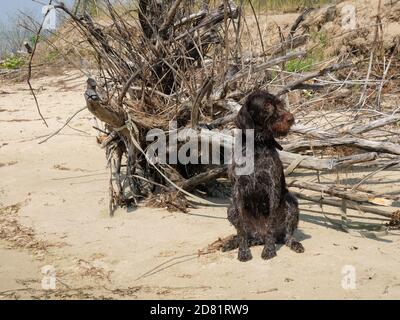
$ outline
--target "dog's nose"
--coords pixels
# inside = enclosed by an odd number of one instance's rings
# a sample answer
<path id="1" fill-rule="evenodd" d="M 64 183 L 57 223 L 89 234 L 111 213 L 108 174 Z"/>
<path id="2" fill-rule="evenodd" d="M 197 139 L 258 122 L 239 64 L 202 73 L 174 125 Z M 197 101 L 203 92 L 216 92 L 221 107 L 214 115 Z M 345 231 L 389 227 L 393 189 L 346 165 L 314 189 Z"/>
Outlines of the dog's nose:
<path id="1" fill-rule="evenodd" d="M 288 113 L 287 118 L 287 122 L 291 125 L 293 125 L 295 121 L 294 116 L 290 113 Z"/>

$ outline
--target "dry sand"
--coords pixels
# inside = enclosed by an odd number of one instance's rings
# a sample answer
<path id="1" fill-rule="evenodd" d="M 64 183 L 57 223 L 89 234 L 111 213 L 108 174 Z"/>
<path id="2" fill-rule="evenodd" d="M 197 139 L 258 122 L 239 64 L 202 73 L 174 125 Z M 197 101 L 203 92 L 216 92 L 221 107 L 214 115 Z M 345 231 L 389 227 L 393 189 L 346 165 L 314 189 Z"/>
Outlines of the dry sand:
<path id="1" fill-rule="evenodd" d="M 277 257 L 270 261 L 260 259 L 262 247 L 252 248 L 254 260 L 243 264 L 236 260 L 236 251 L 227 253 L 217 252 L 198 257 L 197 252 L 220 237 L 230 235 L 234 230 L 225 218 L 226 208 L 200 208 L 191 210 L 189 214 L 171 213 L 161 209 L 142 208 L 131 211 L 119 209 L 113 219 L 108 216 L 108 172 L 105 166 L 105 154 L 96 143 L 95 133 L 90 124 L 91 116 L 87 111 L 80 113 L 63 132 L 44 144 L 38 144 L 41 138 L 59 128 L 67 118 L 84 105 L 83 91 L 85 79 L 74 72 L 60 77 L 49 77 L 34 81 L 35 88 L 43 88 L 38 95 L 42 110 L 49 124 L 47 129 L 39 119 L 33 100 L 24 84 L 0 87 L 0 103 L 0 298 L 84 298 L 237 299 L 367 298 L 374 299 L 388 298 L 393 299 L 400 298 L 400 237 L 391 235 L 376 240 L 352 236 L 331 226 L 321 214 L 319 206 L 301 205 L 301 220 L 297 236 L 306 248 L 306 253 L 299 255 L 284 247 L 279 248 Z M 400 172 L 393 171 L 380 174 L 372 179 L 378 189 L 388 183 L 395 193 L 400 189 Z M 42 290 L 42 267 L 54 266 L 57 278 L 56 290 Z M 354 266 L 356 273 L 356 289 L 346 290 L 342 287 L 342 268 L 346 265 Z"/>

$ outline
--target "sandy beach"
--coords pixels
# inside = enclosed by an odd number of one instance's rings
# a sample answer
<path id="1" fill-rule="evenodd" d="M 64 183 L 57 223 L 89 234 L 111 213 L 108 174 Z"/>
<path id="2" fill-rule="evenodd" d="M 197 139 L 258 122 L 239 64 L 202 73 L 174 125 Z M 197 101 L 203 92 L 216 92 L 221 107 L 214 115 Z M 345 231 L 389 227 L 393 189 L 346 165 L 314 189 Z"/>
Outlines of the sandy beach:
<path id="1" fill-rule="evenodd" d="M 322 214 L 319 206 L 302 202 L 299 230 L 296 235 L 306 249 L 305 254 L 297 254 L 284 247 L 279 247 L 277 257 L 269 261 L 261 260 L 262 247 L 252 248 L 253 260 L 245 264 L 236 260 L 237 251 L 225 253 L 218 251 L 203 255 L 197 253 L 219 238 L 231 235 L 235 231 L 226 219 L 226 207 L 196 207 L 187 214 L 159 209 L 141 207 L 135 210 L 119 209 L 112 219 L 108 213 L 108 170 L 105 166 L 105 153 L 96 142 L 96 132 L 91 127 L 91 114 L 87 111 L 80 113 L 62 132 L 45 143 L 37 144 L 64 124 L 66 119 L 85 105 L 83 95 L 85 80 L 78 72 L 68 72 L 61 76 L 47 77 L 35 80 L 34 87 L 39 88 L 38 99 L 49 128 L 45 127 L 38 115 L 32 97 L 25 84 L 1 85 L 0 98 L 0 299 L 54 299 L 103 298 L 126 299 L 353 299 L 400 299 L 400 238 L 395 233 L 372 239 L 346 233 L 329 223 Z M 390 188 L 396 193 L 400 188 L 400 171 L 385 171 L 375 175 L 370 183 L 377 189 Z M 343 286 L 347 265 L 354 269 L 354 285 Z M 42 289 L 49 276 L 55 276 L 56 288 L 52 290 Z M 340 215 L 330 217 L 340 222 Z M 354 178 L 350 172 L 347 178 Z"/>

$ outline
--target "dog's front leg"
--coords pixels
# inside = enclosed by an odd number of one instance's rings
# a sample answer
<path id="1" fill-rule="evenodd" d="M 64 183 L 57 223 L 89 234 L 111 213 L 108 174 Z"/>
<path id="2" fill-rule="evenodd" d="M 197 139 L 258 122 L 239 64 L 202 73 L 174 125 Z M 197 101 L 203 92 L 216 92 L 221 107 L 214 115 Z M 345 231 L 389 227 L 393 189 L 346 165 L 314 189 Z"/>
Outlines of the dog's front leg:
<path id="1" fill-rule="evenodd" d="M 275 245 L 276 241 L 276 238 L 274 234 L 274 217 L 277 213 L 279 206 L 279 194 L 280 186 L 275 184 L 277 183 L 271 177 L 270 183 L 271 189 L 268 194 L 269 206 L 269 212 L 265 213 L 265 216 L 268 216 L 267 220 L 263 224 L 265 228 L 264 233 L 265 231 L 264 242 L 264 247 L 261 256 L 264 260 L 269 260 L 276 256 L 276 249 Z"/>
<path id="2" fill-rule="evenodd" d="M 238 234 L 239 245 L 238 256 L 238 260 L 242 262 L 245 262 L 251 260 L 252 258 L 251 250 L 250 250 L 248 242 L 248 236 L 245 230 L 243 221 L 241 221 L 238 226 L 237 230 Z"/>
<path id="3" fill-rule="evenodd" d="M 263 259 L 268 260 L 276 256 L 275 238 L 272 232 L 268 230 L 268 231 L 265 237 L 265 242 L 263 250 L 261 256 Z"/>

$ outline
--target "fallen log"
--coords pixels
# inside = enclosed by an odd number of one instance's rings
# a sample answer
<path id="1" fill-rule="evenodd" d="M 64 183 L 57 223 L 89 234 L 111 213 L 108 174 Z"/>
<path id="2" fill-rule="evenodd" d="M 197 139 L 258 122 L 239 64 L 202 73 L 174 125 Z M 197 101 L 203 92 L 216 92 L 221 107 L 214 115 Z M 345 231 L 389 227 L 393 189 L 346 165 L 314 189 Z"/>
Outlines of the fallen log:
<path id="1" fill-rule="evenodd" d="M 299 123 L 292 126 L 291 131 L 295 133 L 301 134 L 307 136 L 305 137 L 320 139 L 334 138 L 336 135 L 332 133 L 314 128 L 305 126 L 300 123 Z"/>
<path id="2" fill-rule="evenodd" d="M 347 136 L 340 138 L 331 138 L 323 140 L 313 140 L 312 142 L 305 140 L 298 141 L 284 145 L 283 146 L 285 150 L 292 152 L 298 152 L 310 149 L 311 145 L 314 148 L 323 148 L 331 146 L 343 146 L 356 147 L 377 152 L 381 152 L 393 154 L 400 155 L 400 145 L 389 142 L 381 141 L 374 141 L 361 138 L 351 137 Z"/>
<path id="3" fill-rule="evenodd" d="M 280 158 L 284 165 L 288 166 L 297 161 L 299 168 L 316 170 L 321 171 L 331 171 L 347 167 L 359 163 L 371 161 L 377 159 L 377 153 L 369 153 L 343 157 L 341 158 L 321 159 L 314 157 L 306 156 L 286 151 L 279 151 Z M 211 141 L 215 144 L 219 144 L 222 147 L 228 149 L 232 154 L 234 142 L 234 138 L 231 134 L 217 132 L 204 129 L 197 132 L 200 141 L 207 143 Z M 191 135 L 190 131 L 179 135 L 181 142 L 189 139 Z"/>
<path id="4" fill-rule="evenodd" d="M 320 196 L 314 196 L 306 195 L 302 193 L 291 191 L 297 198 L 301 199 L 320 204 L 323 204 L 335 207 L 342 208 L 343 204 L 341 200 L 335 200 L 323 198 Z M 347 206 L 351 209 L 374 214 L 381 216 L 386 217 L 390 219 L 393 217 L 393 214 L 389 212 L 369 206 L 355 204 L 350 201 L 346 201 Z M 391 208 L 395 213 L 396 208 Z"/>
<path id="5" fill-rule="evenodd" d="M 305 82 L 314 78 L 322 76 L 332 72 L 347 68 L 353 66 L 353 63 L 349 62 L 345 62 L 340 64 L 335 64 L 314 72 L 311 72 L 292 82 L 287 85 L 276 93 L 277 97 L 285 94 L 293 90 L 295 90 L 301 85 Z"/>
<path id="6" fill-rule="evenodd" d="M 291 187 L 319 192 L 324 195 L 328 195 L 333 196 L 340 198 L 349 200 L 360 203 L 367 203 L 384 206 L 392 206 L 394 201 L 383 196 L 379 196 L 364 192 L 359 191 L 345 190 L 341 189 L 339 186 L 333 185 L 325 185 L 317 183 L 295 180 L 288 182 L 288 186 Z"/>
<path id="7" fill-rule="evenodd" d="M 207 183 L 221 177 L 227 173 L 227 166 L 223 166 L 218 168 L 212 169 L 206 172 L 201 173 L 181 183 L 180 186 L 183 189 L 187 191 L 191 191 L 197 187 L 198 185 Z"/>
<path id="8" fill-rule="evenodd" d="M 190 29 L 179 35 L 174 38 L 174 41 L 179 41 L 192 35 L 196 32 L 198 32 L 200 36 L 209 31 L 213 27 L 223 22 L 225 18 L 228 19 L 237 19 L 239 12 L 238 8 L 235 3 L 229 0 L 229 10 L 225 11 L 225 7 L 223 3 L 214 10 L 209 12 L 207 16 L 199 23 Z"/>
<path id="9" fill-rule="evenodd" d="M 400 121 L 400 115 L 391 115 L 386 117 L 372 121 L 367 124 L 354 124 L 348 125 L 335 132 L 330 132 L 312 127 L 308 127 L 300 123 L 297 123 L 291 127 L 291 132 L 303 135 L 310 138 L 321 139 L 332 139 L 347 135 L 358 135 L 389 125 L 396 123 Z M 215 128 L 216 127 L 230 122 L 234 120 L 241 107 L 240 103 L 234 102 L 226 102 L 226 105 L 219 101 L 218 105 L 222 105 L 230 111 L 226 116 L 217 119 L 210 123 L 210 126 Z"/>
<path id="10" fill-rule="evenodd" d="M 361 155 L 357 155 L 349 156 L 338 158 L 322 159 L 314 157 L 308 156 L 302 156 L 302 155 L 285 151 L 280 151 L 279 153 L 281 160 L 285 165 L 289 165 L 296 161 L 301 160 L 298 165 L 299 168 L 309 169 L 313 170 L 322 171 L 333 171 L 349 167 L 355 164 L 367 162 L 376 159 L 377 155 L 376 153 L 370 153 Z"/>
<path id="11" fill-rule="evenodd" d="M 346 134 L 355 135 L 365 133 L 372 130 L 399 122 L 400 120 L 400 115 L 391 115 L 386 117 L 385 117 L 372 121 L 367 124 L 355 124 L 349 125 L 344 127 L 339 130 L 339 134 L 343 135 Z"/>

